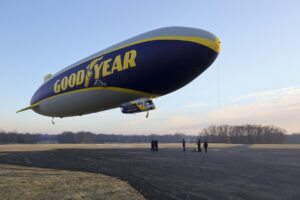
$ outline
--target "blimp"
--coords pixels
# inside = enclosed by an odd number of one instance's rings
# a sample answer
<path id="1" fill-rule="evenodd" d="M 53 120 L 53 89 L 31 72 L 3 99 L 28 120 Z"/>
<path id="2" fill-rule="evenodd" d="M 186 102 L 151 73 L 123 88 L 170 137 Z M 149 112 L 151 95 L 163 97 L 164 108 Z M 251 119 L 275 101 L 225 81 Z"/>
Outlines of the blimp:
<path id="1" fill-rule="evenodd" d="M 30 105 L 16 112 L 19 112 L 32 109 L 36 113 L 46 116 L 59 118 L 77 116 L 103 111 L 115 108 L 120 108 L 122 113 L 128 114 L 147 111 L 147 117 L 150 110 L 154 110 L 156 108 L 153 102 L 154 99 L 178 90 L 189 83 L 201 74 L 214 62 L 220 51 L 220 40 L 213 34 L 202 29 L 186 27 L 166 27 L 147 32 L 136 36 L 107 48 L 77 62 L 65 68 L 53 75 L 49 74 L 44 77 L 44 81 L 31 98 Z"/>

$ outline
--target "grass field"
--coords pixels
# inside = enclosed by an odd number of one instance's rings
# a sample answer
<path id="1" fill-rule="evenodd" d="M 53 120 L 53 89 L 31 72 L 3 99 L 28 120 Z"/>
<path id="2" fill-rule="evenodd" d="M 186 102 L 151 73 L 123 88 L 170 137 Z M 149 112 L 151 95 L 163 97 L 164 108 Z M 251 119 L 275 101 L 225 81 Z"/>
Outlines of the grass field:
<path id="1" fill-rule="evenodd" d="M 256 144 L 249 146 L 252 148 L 258 148 L 273 149 L 300 149 L 300 144 Z"/>
<path id="2" fill-rule="evenodd" d="M 145 198 L 141 195 L 125 182 L 115 178 L 99 174 L 95 174 L 83 172 L 74 172 L 62 170 L 46 169 L 0 164 L 0 200 L 11 199 L 72 199 L 76 200 L 87 199 L 113 199 L 117 200 L 122 199 L 143 199 Z"/>
<path id="3" fill-rule="evenodd" d="M 10 144 L 0 145 L 0 154 L 3 154 L 7 152 L 20 152 L 39 151 L 43 151 L 59 149 L 113 149 L 144 148 L 150 148 L 150 143 L 131 143 L 129 144 L 32 144 Z M 210 143 L 209 146 L 211 148 L 229 148 L 233 147 L 240 146 L 239 144 L 232 144 L 214 143 Z M 160 145 L 159 143 L 159 148 L 182 148 L 182 144 L 178 143 L 166 143 L 168 144 L 161 143 Z M 191 148 L 196 147 L 196 144 L 186 143 L 186 148 Z"/>

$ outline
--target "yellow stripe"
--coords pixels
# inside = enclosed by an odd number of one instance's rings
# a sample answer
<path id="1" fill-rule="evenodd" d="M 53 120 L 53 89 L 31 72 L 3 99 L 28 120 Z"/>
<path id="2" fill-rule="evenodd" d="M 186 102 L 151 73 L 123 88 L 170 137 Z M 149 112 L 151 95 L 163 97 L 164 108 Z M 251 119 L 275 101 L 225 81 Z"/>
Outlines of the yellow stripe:
<path id="1" fill-rule="evenodd" d="M 133 95 L 140 97 L 156 98 L 160 95 L 148 93 L 140 91 L 130 89 L 115 87 L 93 87 L 91 88 L 87 88 L 76 90 L 55 95 L 44 99 L 36 103 L 17 111 L 17 113 L 20 112 L 31 109 L 38 106 L 44 101 L 60 96 L 68 94 L 81 93 L 79 92 L 91 91 L 104 90 L 115 91 Z"/>
<path id="2" fill-rule="evenodd" d="M 149 38 L 127 44 L 103 53 L 104 54 L 110 53 L 110 52 L 124 48 L 130 46 L 146 42 L 160 40 L 172 40 L 185 41 L 197 43 L 207 47 L 213 50 L 218 53 L 219 53 L 220 49 L 220 42 L 218 38 L 217 37 L 215 41 L 199 37 L 193 36 L 161 36 L 159 37 Z"/>

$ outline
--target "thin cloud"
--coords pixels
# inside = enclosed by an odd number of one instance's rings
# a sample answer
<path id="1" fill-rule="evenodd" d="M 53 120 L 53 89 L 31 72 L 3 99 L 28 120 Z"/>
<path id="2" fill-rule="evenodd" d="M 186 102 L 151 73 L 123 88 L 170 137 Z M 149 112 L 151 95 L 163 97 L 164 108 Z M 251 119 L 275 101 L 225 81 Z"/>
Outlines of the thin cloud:
<path id="1" fill-rule="evenodd" d="M 292 96 L 292 97 L 300 95 L 300 87 L 298 86 L 293 86 L 284 88 L 269 90 L 261 92 L 251 93 L 245 95 L 234 97 L 229 98 L 227 99 L 233 102 L 238 102 L 246 100 L 253 100 L 257 99 L 260 100 L 279 99 L 285 96 L 285 97 L 289 97 Z"/>

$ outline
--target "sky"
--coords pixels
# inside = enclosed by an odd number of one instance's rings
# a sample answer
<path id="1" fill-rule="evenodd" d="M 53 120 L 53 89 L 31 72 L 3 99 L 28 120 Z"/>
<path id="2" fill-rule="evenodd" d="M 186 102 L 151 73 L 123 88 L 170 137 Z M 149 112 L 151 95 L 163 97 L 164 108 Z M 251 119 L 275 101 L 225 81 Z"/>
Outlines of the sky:
<path id="1" fill-rule="evenodd" d="M 198 134 L 202 129 L 211 125 L 228 124 L 232 125 L 251 124 L 273 125 L 286 129 L 288 133 L 300 132 L 300 26 L 300 1 L 294 0 L 254 0 L 250 1 L 228 0 L 193 1 L 169 0 L 160 1 L 132 0 L 123 1 L 111 0 L 106 1 L 78 0 L 54 0 L 34 1 L 0 0 L 0 67 L 1 71 L 0 86 L 1 95 L 0 102 L 0 130 L 11 131 L 56 134 L 66 131 L 91 131 L 96 133 L 123 134 L 170 134 L 175 133 Z M 172 93 L 154 100 L 157 110 L 151 112 L 147 120 L 144 113 L 125 115 L 118 108 L 85 116 L 55 119 L 55 126 L 51 122 L 51 118 L 39 115 L 31 111 L 16 114 L 16 111 L 28 105 L 33 94 L 43 81 L 43 77 L 49 73 L 54 73 L 75 62 L 105 48 L 134 36 L 148 31 L 167 26 L 180 26 L 200 28 L 211 32 L 218 36 L 222 42 L 220 54 L 214 63 L 207 70 L 188 85 Z"/>

